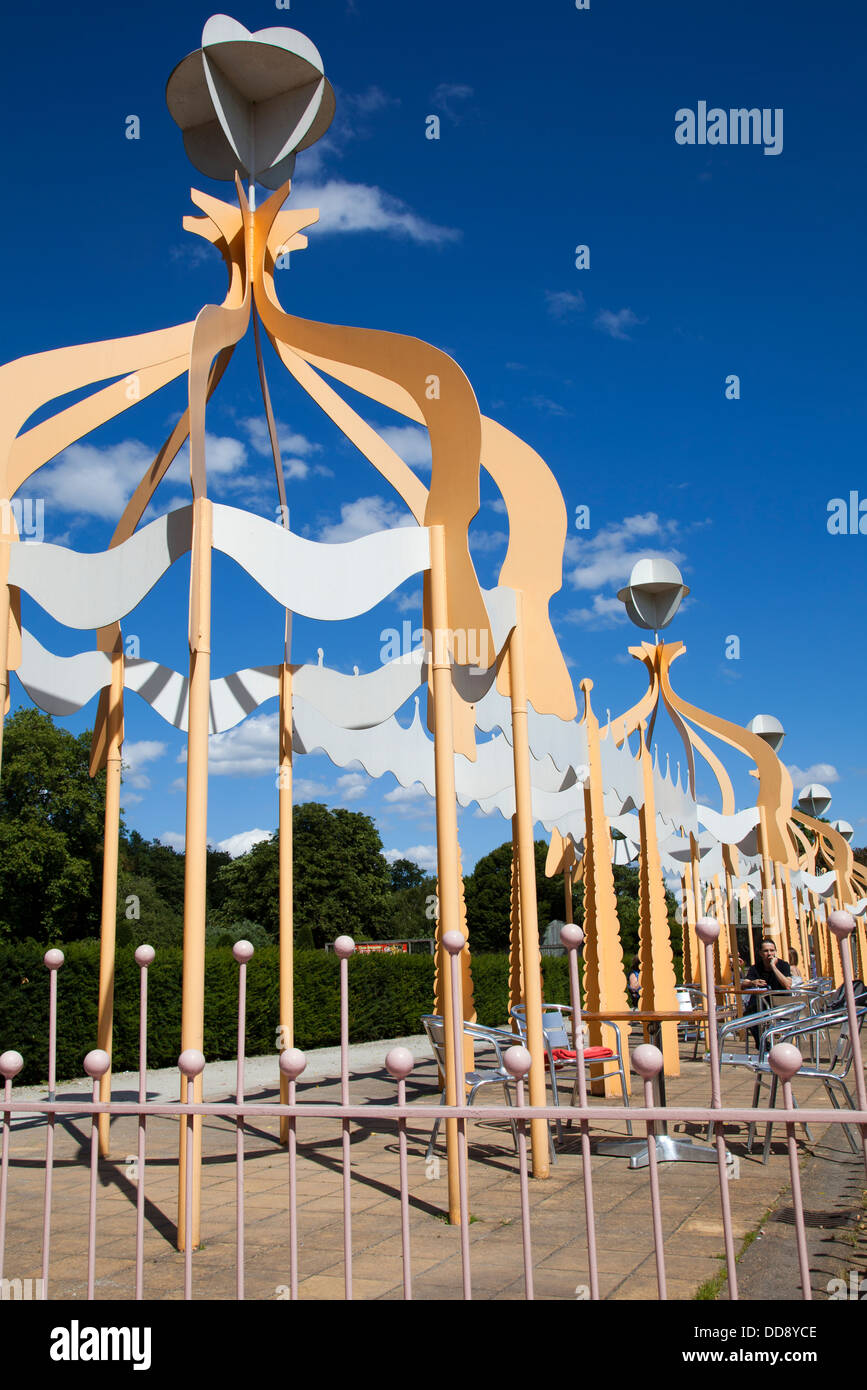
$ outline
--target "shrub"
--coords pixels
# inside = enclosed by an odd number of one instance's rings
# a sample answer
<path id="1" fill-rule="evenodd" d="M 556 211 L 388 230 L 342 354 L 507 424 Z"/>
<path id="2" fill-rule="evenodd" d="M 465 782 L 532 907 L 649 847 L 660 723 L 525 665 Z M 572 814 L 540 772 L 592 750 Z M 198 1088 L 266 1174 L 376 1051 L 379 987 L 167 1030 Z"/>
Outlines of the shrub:
<path id="1" fill-rule="evenodd" d="M 349 963 L 350 1042 L 362 1042 L 420 1033 L 420 1016 L 433 1010 L 434 958 L 430 955 L 359 955 Z M 25 1059 L 20 1084 L 39 1084 L 48 1076 L 48 973 L 42 962 L 44 947 L 38 942 L 0 946 L 0 1050 L 15 1048 Z M 61 1080 L 83 1075 L 82 1057 L 96 1045 L 99 943 L 93 940 L 64 946 L 65 962 L 58 974 L 57 1077 Z M 339 961 L 333 953 L 301 950 L 295 953 L 295 1044 L 304 1050 L 339 1044 Z M 153 1068 L 174 1066 L 180 1051 L 182 950 L 169 947 L 159 950 L 148 974 L 148 1066 Z M 207 1061 L 236 1056 L 238 968 L 229 945 L 210 945 L 206 948 L 204 1050 Z M 278 947 L 269 944 L 257 950 L 248 966 L 247 1009 L 247 1055 L 276 1053 L 279 1018 Z M 114 1005 L 113 1066 L 115 1073 L 138 1069 L 139 970 L 130 947 L 117 948 Z M 505 1023 L 508 1015 L 508 956 L 479 954 L 472 961 L 478 1022 L 494 1026 Z M 543 958 L 545 993 L 548 999 L 569 1000 L 566 958 Z"/>

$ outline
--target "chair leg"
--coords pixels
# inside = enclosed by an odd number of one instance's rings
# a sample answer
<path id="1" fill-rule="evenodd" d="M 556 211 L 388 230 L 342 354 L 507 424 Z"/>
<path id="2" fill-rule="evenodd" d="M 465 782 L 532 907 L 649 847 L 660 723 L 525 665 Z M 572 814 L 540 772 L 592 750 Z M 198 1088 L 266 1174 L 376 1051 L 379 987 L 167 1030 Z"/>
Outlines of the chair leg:
<path id="1" fill-rule="evenodd" d="M 510 1122 L 512 1131 L 516 1155 L 519 1151 L 518 1136 L 517 1125 L 515 1119 L 511 1117 Z M 512 1101 L 511 1094 L 508 1081 L 504 1081 L 503 1086 L 507 1105 L 512 1106 Z"/>
<path id="2" fill-rule="evenodd" d="M 773 1122 L 769 1121 L 766 1130 L 763 1153 L 763 1164 L 767 1165 L 769 1158 L 772 1138 Z M 778 1082 L 778 1077 L 774 1075 L 771 1087 L 769 1101 L 769 1108 L 773 1109 L 775 1106 Z"/>
<path id="3" fill-rule="evenodd" d="M 839 1103 L 835 1095 L 832 1085 L 832 1078 L 823 1078 L 824 1082 L 825 1088 L 834 1106 L 838 1110 L 842 1108 Z M 858 1146 L 853 1137 L 852 1131 L 849 1125 L 843 1125 L 850 1146 L 855 1154 L 859 1151 Z M 855 1109 L 854 1104 L 851 1096 L 842 1080 L 838 1078 L 838 1082 L 842 1087 L 846 1096 L 849 1107 Z"/>
<path id="4" fill-rule="evenodd" d="M 761 1073 L 756 1072 L 754 1090 L 751 1104 L 751 1108 L 756 1108 L 758 1104 L 761 1088 Z M 748 1152 L 752 1154 L 753 1145 L 755 1137 L 756 1124 L 753 1120 L 748 1126 L 747 1145 Z"/>
<path id="5" fill-rule="evenodd" d="M 813 1136 L 808 1124 L 804 1124 L 803 1127 L 807 1139 L 811 1144 L 813 1141 Z M 797 1100 L 793 1094 L 793 1105 L 795 1109 L 799 1108 Z"/>
<path id="6" fill-rule="evenodd" d="M 442 1120 L 438 1118 L 435 1122 L 425 1157 L 426 1163 L 433 1155 L 437 1136 Z M 440 1099 L 440 1105 L 444 1105 L 446 1100 L 445 1090 L 442 1091 Z"/>
<path id="7" fill-rule="evenodd" d="M 559 1108 L 559 1094 L 557 1082 L 556 1067 L 554 1060 L 550 1057 L 550 1071 L 553 1103 L 556 1108 Z M 555 1121 L 557 1136 L 557 1142 L 562 1145 L 563 1139 L 562 1123 L 559 1118 Z"/>
<path id="8" fill-rule="evenodd" d="M 625 1073 L 622 1060 L 620 1060 L 618 1068 L 624 1107 L 629 1108 L 629 1095 L 627 1090 Z M 627 1120 L 626 1123 L 628 1137 L 633 1137 L 633 1128 L 631 1120 Z"/>

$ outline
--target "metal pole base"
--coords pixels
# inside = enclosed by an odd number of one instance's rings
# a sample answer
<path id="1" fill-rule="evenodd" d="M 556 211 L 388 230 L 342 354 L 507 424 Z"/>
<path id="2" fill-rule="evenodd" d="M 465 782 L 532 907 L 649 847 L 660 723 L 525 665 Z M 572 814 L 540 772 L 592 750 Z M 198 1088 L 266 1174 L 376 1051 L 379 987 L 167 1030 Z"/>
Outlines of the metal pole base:
<path id="1" fill-rule="evenodd" d="M 713 1163 L 717 1161 L 717 1148 L 698 1143 L 688 1138 L 678 1138 L 668 1135 L 655 1135 L 657 1162 L 687 1161 Z M 601 1156 L 628 1157 L 630 1169 L 646 1167 L 649 1163 L 648 1140 L 604 1141 L 597 1145 L 594 1153 Z M 734 1162 L 732 1154 L 726 1151 L 726 1163 L 730 1164 Z"/>

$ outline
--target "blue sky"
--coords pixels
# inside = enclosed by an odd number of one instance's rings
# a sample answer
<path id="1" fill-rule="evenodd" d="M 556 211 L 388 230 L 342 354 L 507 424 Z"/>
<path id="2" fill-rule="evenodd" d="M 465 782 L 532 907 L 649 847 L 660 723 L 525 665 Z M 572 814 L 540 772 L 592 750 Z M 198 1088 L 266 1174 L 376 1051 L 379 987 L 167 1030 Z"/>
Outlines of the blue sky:
<path id="1" fill-rule="evenodd" d="M 251 29 L 288 23 L 315 41 L 338 96 L 337 117 L 325 140 L 299 156 L 291 204 L 323 211 L 277 284 L 285 307 L 305 317 L 412 333 L 450 352 L 470 377 L 482 408 L 527 440 L 554 469 L 570 511 L 589 505 L 590 530 L 570 530 L 563 582 L 551 611 L 575 680 L 592 675 L 597 714 L 625 709 L 645 687 L 642 669 L 624 653 L 640 637 L 612 599 L 642 553 L 674 558 L 693 592 L 667 634 L 688 646 L 673 675 L 683 697 L 742 724 L 761 711 L 781 718 L 796 782 L 824 780 L 833 790 L 832 814 L 852 821 L 857 844 L 867 841 L 862 618 L 867 537 L 828 534 L 828 501 L 867 487 L 864 465 L 864 356 L 863 11 L 856 4 L 733 3 L 720 7 L 593 0 L 587 12 L 564 0 L 415 4 L 386 0 L 292 0 L 290 9 L 238 2 L 229 11 Z M 5 86 L 7 217 L 3 220 L 5 360 L 46 348 L 146 331 L 187 320 L 225 291 L 220 257 L 181 229 L 190 185 L 231 197 L 192 168 L 163 100 L 165 80 L 178 59 L 197 46 L 210 6 L 154 0 L 145 7 L 47 4 L 8 12 Z M 87 551 L 104 547 L 125 500 L 185 404 L 179 383 L 103 428 L 42 472 L 24 495 L 44 499 L 45 537 Z M 401 521 L 401 502 L 269 358 L 266 362 L 288 468 L 292 527 L 316 539 L 335 540 Z M 208 412 L 212 496 L 273 516 L 276 499 L 248 333 Z M 214 749 L 208 822 L 212 842 L 238 847 L 276 824 L 273 705 Z M 183 738 L 131 694 L 126 701 L 127 772 L 123 800 L 128 825 L 179 844 L 184 829 Z M 433 803 L 312 756 L 296 760 L 298 793 L 374 814 L 386 849 L 433 863 Z M 215 556 L 213 674 L 280 659 L 282 612 L 223 556 Z M 378 664 L 382 629 L 419 619 L 413 584 L 361 620 L 327 626 L 296 619 L 292 659 L 367 670 Z M 699 105 L 783 110 L 783 151 L 769 156 L 758 146 L 677 144 L 674 113 Z M 124 624 L 148 657 L 185 669 L 186 569 L 181 562 Z M 493 585 L 505 550 L 504 521 L 490 483 L 471 534 L 481 583 Z M 465 810 L 459 820 L 466 867 L 508 836 L 506 822 Z M 63 654 L 88 646 L 87 635 L 62 630 L 28 601 L 24 620 L 44 644 Z M 182 467 L 160 485 L 159 510 L 189 500 Z M 424 475 L 425 448 L 416 431 L 389 436 Z M 367 403 L 364 414 L 379 427 L 403 429 L 402 421 Z M 590 245 L 590 269 L 575 269 L 576 245 Z M 125 139 L 126 116 L 140 116 L 141 139 Z M 75 730 L 92 725 L 95 704 L 67 723 Z M 428 115 L 440 116 L 440 140 L 424 138 Z M 724 396 L 729 375 L 740 377 L 740 400 Z M 660 747 L 677 757 L 673 733 L 660 729 Z M 729 636 L 739 637 L 740 659 L 724 657 Z M 746 805 L 752 784 L 742 775 L 736 784 Z"/>

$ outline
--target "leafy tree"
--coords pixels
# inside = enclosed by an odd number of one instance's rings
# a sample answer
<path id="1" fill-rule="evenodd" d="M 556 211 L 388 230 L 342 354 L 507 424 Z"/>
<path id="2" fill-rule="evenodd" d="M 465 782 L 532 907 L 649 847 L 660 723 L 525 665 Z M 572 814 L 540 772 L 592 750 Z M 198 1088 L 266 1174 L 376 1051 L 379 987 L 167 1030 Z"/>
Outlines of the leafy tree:
<path id="1" fill-rule="evenodd" d="M 422 877 L 416 885 L 403 888 L 390 894 L 386 921 L 388 938 L 392 940 L 434 936 L 436 928 L 436 877 Z"/>
<path id="2" fill-rule="evenodd" d="M 401 858 L 393 862 L 391 866 L 391 887 L 396 892 L 417 887 L 425 880 L 424 871 L 415 863 L 405 858 Z"/>
<path id="3" fill-rule="evenodd" d="M 465 880 L 465 894 L 470 941 L 474 951 L 500 951 L 508 949 L 510 916 L 512 845 L 507 842 L 478 861 L 473 871 Z M 565 910 L 563 880 L 559 874 L 549 880 L 544 873 L 549 845 L 543 840 L 536 840 L 535 847 L 537 906 L 540 928 L 544 928 L 552 920 L 563 920 Z"/>
<path id="4" fill-rule="evenodd" d="M 130 945 L 134 948 L 144 943 L 160 948 L 183 946 L 183 915 L 166 902 L 153 880 L 142 875 L 131 874 L 121 867 L 118 874 L 117 945 Z"/>
<path id="5" fill-rule="evenodd" d="M 120 855 L 122 867 L 132 875 L 150 880 L 158 896 L 169 909 L 179 915 L 183 915 L 185 858 L 171 847 L 156 840 L 148 842 L 136 831 L 132 831 L 121 846 Z"/>
<path id="6" fill-rule="evenodd" d="M 20 709 L 5 723 L 2 779 L 0 783 L 0 936 L 49 942 L 74 940 L 96 933 L 99 924 L 104 822 L 105 773 L 89 778 L 90 732 L 74 736 L 35 709 Z"/>
<path id="7" fill-rule="evenodd" d="M 296 941 L 310 934 L 317 948 L 341 934 L 380 939 L 387 935 L 388 911 L 391 882 L 390 868 L 382 854 L 382 843 L 372 819 L 364 814 L 311 802 L 293 807 L 293 888 Z M 220 869 L 217 879 L 224 898 L 214 917 L 225 925 L 245 916 L 261 924 L 274 939 L 279 929 L 278 886 L 278 847 L 276 834 Z"/>

